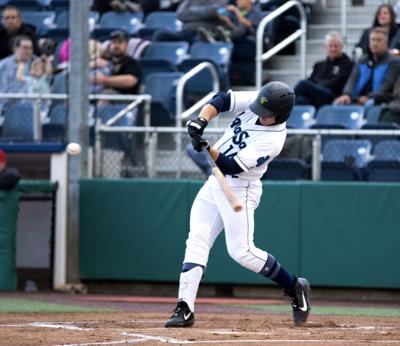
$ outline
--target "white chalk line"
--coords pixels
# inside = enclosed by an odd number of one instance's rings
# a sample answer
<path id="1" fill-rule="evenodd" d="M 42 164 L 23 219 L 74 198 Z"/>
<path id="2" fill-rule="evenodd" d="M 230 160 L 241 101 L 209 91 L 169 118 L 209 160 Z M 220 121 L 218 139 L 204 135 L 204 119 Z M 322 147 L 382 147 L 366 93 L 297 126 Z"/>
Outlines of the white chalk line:
<path id="1" fill-rule="evenodd" d="M 162 343 L 179 344 L 204 344 L 233 343 L 283 343 L 316 343 L 320 342 L 327 343 L 357 343 L 362 342 L 383 344 L 396 343 L 400 344 L 400 340 L 367 340 L 345 339 L 270 339 L 266 340 L 254 339 L 228 340 L 181 340 L 163 336 L 149 335 L 139 333 L 125 332 L 120 332 L 116 329 L 112 330 L 118 334 L 130 337 L 135 337 L 135 339 L 116 340 L 112 341 L 88 343 L 70 344 L 64 344 L 61 346 L 79 346 L 102 345 L 111 345 L 131 343 L 136 343 L 150 341 L 157 341 Z M 2 327 L 25 327 L 48 328 L 82 331 L 89 331 L 98 330 L 95 328 L 83 328 L 71 325 L 73 322 L 63 322 L 63 324 L 54 322 L 31 322 L 33 323 L 17 324 L 6 324 L 0 325 Z M 228 330 L 216 330 L 207 332 L 212 333 L 229 334 L 242 335 L 249 334 L 249 332 L 243 332 Z M 337 329 L 362 329 L 373 330 L 378 328 L 374 326 L 343 327 L 335 328 Z M 269 335 L 272 333 L 262 332 L 252 332 L 253 335 Z M 300 331 L 295 334 L 309 335 L 309 332 L 300 332 Z M 165 328 L 152 328 L 151 329 L 162 330 Z M 336 329 L 331 327 L 328 327 L 326 329 Z"/>
<path id="2" fill-rule="evenodd" d="M 97 342 L 87 343 L 71 344 L 67 344 L 53 345 L 56 346 L 81 346 L 108 345 L 126 344 L 128 343 L 132 344 L 133 343 L 141 343 L 146 342 L 149 340 L 147 339 L 128 339 L 126 340 L 109 341 L 103 342 Z"/>

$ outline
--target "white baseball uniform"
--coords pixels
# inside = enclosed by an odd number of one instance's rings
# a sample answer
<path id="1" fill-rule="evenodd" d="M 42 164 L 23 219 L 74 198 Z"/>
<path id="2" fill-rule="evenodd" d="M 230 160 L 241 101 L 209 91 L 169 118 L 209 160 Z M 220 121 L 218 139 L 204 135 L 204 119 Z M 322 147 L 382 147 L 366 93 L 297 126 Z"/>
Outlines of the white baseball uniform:
<path id="1" fill-rule="evenodd" d="M 268 165 L 281 151 L 286 137 L 286 123 L 269 126 L 257 125 L 258 116 L 248 109 L 249 104 L 256 98 L 258 92 L 231 92 L 230 111 L 236 115 L 231 124 L 213 147 L 226 156 L 234 159 L 244 171 L 234 176 L 227 176 L 228 181 L 239 200 L 245 208 L 239 213 L 234 212 L 222 191 L 214 176 L 210 176 L 197 195 L 191 209 L 190 220 L 190 230 L 186 245 L 184 263 L 193 263 L 206 267 L 210 250 L 221 231 L 225 229 L 226 244 L 229 255 L 241 265 L 259 274 L 265 264 L 269 253 L 255 247 L 253 238 L 254 226 L 254 212 L 259 203 L 262 192 L 262 185 L 260 179 L 267 169 Z M 203 272 L 200 266 L 186 272 L 181 272 L 179 298 L 187 302 L 191 311 L 194 311 L 194 301 Z"/>

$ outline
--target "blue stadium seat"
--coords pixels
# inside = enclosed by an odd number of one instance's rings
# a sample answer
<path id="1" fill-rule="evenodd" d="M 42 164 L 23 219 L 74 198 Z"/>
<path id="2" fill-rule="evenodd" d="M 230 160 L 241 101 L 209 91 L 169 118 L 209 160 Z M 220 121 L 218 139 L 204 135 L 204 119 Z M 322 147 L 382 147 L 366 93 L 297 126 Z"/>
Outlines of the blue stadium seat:
<path id="1" fill-rule="evenodd" d="M 23 102 L 16 102 L 9 105 L 3 112 L 4 120 L 2 128 L 2 137 L 15 140 L 33 140 L 34 130 L 33 132 L 34 121 L 33 119 L 34 115 L 33 102 L 21 101 Z"/>
<path id="2" fill-rule="evenodd" d="M 374 160 L 368 163 L 367 168 L 368 181 L 395 182 L 400 182 L 400 140 L 383 140 L 375 145 L 373 152 L 374 156 Z"/>
<path id="3" fill-rule="evenodd" d="M 336 181 L 351 180 L 362 180 L 363 178 L 364 169 L 370 157 L 370 153 L 372 145 L 369 140 L 345 139 L 335 139 L 327 142 L 323 149 L 323 156 L 321 176 L 321 180 L 331 180 Z"/>
<path id="4" fill-rule="evenodd" d="M 7 4 L 7 5 L 14 6 L 18 7 L 19 8 L 21 12 L 28 11 L 40 11 L 43 9 L 43 5 L 39 2 L 41 1 L 33 0 L 9 0 Z"/>
<path id="5" fill-rule="evenodd" d="M 143 17 L 143 13 L 127 13 L 105 12 L 101 17 L 99 21 L 99 28 L 94 31 L 96 31 L 99 29 L 105 30 L 110 32 L 116 29 L 125 29 L 128 33 L 133 34 L 137 32 L 140 27 L 142 23 Z"/>
<path id="6" fill-rule="evenodd" d="M 45 37 L 52 39 L 56 44 L 57 44 L 65 40 L 69 37 L 69 28 L 67 27 L 54 27 L 56 28 L 49 29 L 46 34 Z"/>
<path id="7" fill-rule="evenodd" d="M 232 43 L 221 42 L 213 43 L 195 42 L 190 49 L 190 58 L 185 60 L 180 64 L 179 69 L 184 72 L 187 72 L 203 61 L 207 61 L 213 63 L 217 70 L 219 76 L 221 89 L 228 89 L 230 85 L 229 78 L 229 70 L 231 62 L 231 58 L 233 47 Z M 212 79 L 209 71 L 204 70 L 195 77 L 188 84 L 188 88 L 195 93 L 204 93 L 212 90 Z"/>
<path id="8" fill-rule="evenodd" d="M 68 111 L 68 107 L 65 103 L 60 103 L 52 106 L 49 113 L 49 122 L 42 125 L 42 133 L 43 139 L 48 140 L 59 140 L 63 141 L 65 138 L 65 132 L 67 123 Z"/>
<path id="9" fill-rule="evenodd" d="M 151 40 L 152 36 L 156 30 L 167 30 L 172 32 L 176 32 L 181 30 L 181 23 L 176 16 L 176 12 L 158 11 L 150 12 L 145 19 L 144 25 L 145 26 L 138 31 L 138 36 L 144 39 Z"/>
<path id="10" fill-rule="evenodd" d="M 400 141 L 398 140 L 385 140 L 376 144 L 373 150 L 373 152 L 375 160 L 388 161 L 400 161 Z"/>
<path id="11" fill-rule="evenodd" d="M 382 110 L 382 108 L 380 105 L 376 105 L 367 109 L 365 113 L 366 120 L 366 124 L 375 124 L 379 123 L 380 114 Z"/>
<path id="12" fill-rule="evenodd" d="M 176 72 L 178 71 L 177 67 L 186 56 L 188 52 L 189 48 L 189 44 L 186 42 L 154 42 L 148 47 L 147 47 L 142 58 L 141 57 L 140 63 L 142 70 L 143 78 L 144 78 L 151 73 L 158 72 Z"/>
<path id="13" fill-rule="evenodd" d="M 71 0 L 51 0 L 49 5 L 48 6 L 49 8 L 57 13 L 59 13 L 64 12 L 69 10 L 69 1 Z"/>
<path id="14" fill-rule="evenodd" d="M 38 36 L 42 36 L 46 34 L 48 30 L 54 27 L 56 14 L 52 11 L 23 11 L 22 14 L 22 19 L 24 23 L 28 23 L 33 25 L 36 27 Z"/>
<path id="15" fill-rule="evenodd" d="M 144 94 L 152 94 L 151 111 L 151 126 L 160 126 L 173 125 L 175 121 L 175 101 L 176 99 L 175 94 L 177 82 L 184 74 L 180 72 L 175 72 L 173 73 L 153 73 L 148 76 L 145 81 L 145 87 Z"/>
<path id="16" fill-rule="evenodd" d="M 291 128 L 306 129 L 311 127 L 315 121 L 314 118 L 316 110 L 314 106 L 310 105 L 295 105 L 291 114 L 286 124 L 287 128 Z"/>
<path id="17" fill-rule="evenodd" d="M 272 161 L 268 166 L 267 171 L 262 178 L 266 180 L 294 180 L 305 179 L 305 175 L 307 170 L 307 165 L 303 160 L 297 159 L 289 159 L 291 158 L 279 159 L 279 158 Z"/>
<path id="18" fill-rule="evenodd" d="M 316 123 L 311 128 L 335 128 L 356 129 L 360 129 L 363 123 L 364 110 L 364 106 L 352 105 L 327 105 L 320 108 L 317 113 L 316 119 Z"/>
<path id="19" fill-rule="evenodd" d="M 63 29 L 69 28 L 69 11 L 65 11 L 58 14 L 55 23 L 57 28 L 62 29 Z M 90 11 L 89 16 L 89 23 L 94 24 L 98 23 L 99 17 L 99 13 L 94 11 Z"/>

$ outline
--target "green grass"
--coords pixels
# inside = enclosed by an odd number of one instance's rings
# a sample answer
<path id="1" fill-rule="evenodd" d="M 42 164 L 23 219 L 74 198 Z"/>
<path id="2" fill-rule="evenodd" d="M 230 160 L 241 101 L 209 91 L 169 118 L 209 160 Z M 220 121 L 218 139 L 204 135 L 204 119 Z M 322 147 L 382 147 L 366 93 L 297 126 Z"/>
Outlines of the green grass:
<path id="1" fill-rule="evenodd" d="M 111 312 L 116 311 L 111 309 L 97 308 L 77 306 L 60 304 L 37 301 L 28 299 L 10 298 L 0 298 L 0 313 L 64 313 L 68 312 L 72 313 L 77 312 Z"/>
<path id="2" fill-rule="evenodd" d="M 312 314 L 327 315 L 357 316 L 378 317 L 400 317 L 400 309 L 386 308 L 375 308 L 353 307 L 342 307 L 334 306 L 336 307 L 326 306 L 312 306 Z M 291 307 L 288 305 L 241 305 L 239 306 L 244 307 L 271 312 L 278 312 L 287 313 L 291 311 Z"/>

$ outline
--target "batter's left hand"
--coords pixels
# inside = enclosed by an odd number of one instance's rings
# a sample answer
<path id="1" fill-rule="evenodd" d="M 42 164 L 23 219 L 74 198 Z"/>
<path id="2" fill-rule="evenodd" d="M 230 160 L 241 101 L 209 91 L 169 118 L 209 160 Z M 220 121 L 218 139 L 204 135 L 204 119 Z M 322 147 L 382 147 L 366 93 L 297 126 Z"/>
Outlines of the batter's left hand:
<path id="1" fill-rule="evenodd" d="M 205 139 L 202 137 L 198 135 L 194 135 L 196 136 L 192 137 L 192 144 L 195 151 L 200 152 L 201 152 L 203 147 L 204 147 L 208 150 L 209 150 L 210 146 L 209 142 Z"/>
<path id="2" fill-rule="evenodd" d="M 201 117 L 196 118 L 198 119 L 188 121 L 186 125 L 188 130 L 189 135 L 193 138 L 196 136 L 202 136 L 205 128 L 208 124 L 208 122 L 205 118 Z"/>

